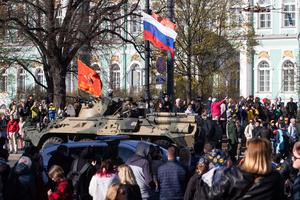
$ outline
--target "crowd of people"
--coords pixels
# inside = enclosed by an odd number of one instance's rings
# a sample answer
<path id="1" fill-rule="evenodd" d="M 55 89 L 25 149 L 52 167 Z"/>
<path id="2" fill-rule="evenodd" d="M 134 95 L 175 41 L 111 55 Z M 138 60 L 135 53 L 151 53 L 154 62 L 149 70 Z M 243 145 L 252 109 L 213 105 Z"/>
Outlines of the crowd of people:
<path id="1" fill-rule="evenodd" d="M 0 122 L 2 132 L 8 137 L 10 144 L 9 150 L 0 147 L 0 200 L 21 199 L 35 200 L 52 199 L 112 200 L 135 199 L 164 199 L 169 200 L 182 199 L 186 200 L 199 199 L 285 199 L 300 199 L 300 179 L 298 175 L 300 167 L 300 143 L 298 137 L 296 122 L 297 112 L 297 105 L 291 97 L 285 108 L 277 96 L 274 100 L 254 98 L 250 94 L 245 100 L 244 96 L 237 100 L 225 98 L 218 102 L 216 98 L 209 97 L 205 106 L 199 97 L 187 104 L 179 99 L 175 99 L 175 106 L 169 99 L 167 93 L 163 91 L 161 101 L 156 109 L 152 100 L 150 104 L 150 110 L 159 112 L 196 113 L 204 120 L 210 123 L 208 134 L 200 154 L 194 157 L 188 149 L 171 146 L 167 149 L 166 161 L 159 147 L 142 142 L 137 144 L 136 151 L 125 163 L 119 156 L 119 149 L 118 144 L 109 144 L 104 154 L 99 154 L 94 146 L 88 146 L 82 151 L 70 151 L 66 145 L 60 145 L 52 155 L 45 170 L 39 148 L 33 146 L 25 147 L 22 143 L 23 154 L 14 166 L 8 166 L 7 161 L 10 153 L 17 152 L 16 138 L 22 135 L 22 129 L 26 122 L 43 124 L 45 118 L 49 120 L 54 119 L 56 110 L 52 104 L 44 101 L 39 104 L 30 97 L 18 107 L 16 102 L 13 102 L 6 114 L 2 114 Z M 121 113 L 131 115 L 132 98 L 127 98 Z M 71 115 L 76 115 L 76 110 L 67 112 L 67 109 L 60 109 L 59 113 Z M 223 134 L 227 137 L 227 147 L 222 150 Z M 246 150 L 242 155 L 242 149 L 245 145 Z"/>
<path id="2" fill-rule="evenodd" d="M 24 150 L 25 145 L 23 128 L 34 125 L 38 127 L 45 127 L 49 124 L 51 120 L 58 118 L 62 118 L 68 116 L 77 116 L 80 110 L 81 104 L 79 104 L 77 100 L 73 105 L 69 105 L 64 108 L 59 108 L 57 111 L 53 103 L 49 103 L 47 99 L 45 99 L 40 102 L 34 100 L 33 95 L 30 95 L 26 101 L 16 102 L 18 101 L 13 100 L 8 109 L 6 109 L 4 113 L 1 114 L 0 125 L 0 131 L 3 137 L 8 139 L 9 147 L 9 153 L 17 153 L 18 149 Z"/>

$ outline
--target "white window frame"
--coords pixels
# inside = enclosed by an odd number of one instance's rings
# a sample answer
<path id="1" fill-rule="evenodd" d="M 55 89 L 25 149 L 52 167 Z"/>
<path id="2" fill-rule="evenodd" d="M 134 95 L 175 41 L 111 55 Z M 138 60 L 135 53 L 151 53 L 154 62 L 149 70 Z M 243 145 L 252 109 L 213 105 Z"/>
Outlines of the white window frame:
<path id="1" fill-rule="evenodd" d="M 115 64 L 111 64 L 110 71 L 111 71 L 110 75 L 111 74 L 110 80 L 111 80 L 112 87 L 113 89 L 117 89 L 121 88 L 121 69 L 119 64 L 113 63 Z"/>
<path id="2" fill-rule="evenodd" d="M 35 72 L 35 76 L 38 81 L 42 84 L 44 84 L 44 73 L 42 68 L 37 68 Z M 43 91 L 44 89 L 44 88 L 36 83 L 36 89 L 39 91 Z M 39 77 L 43 77 L 41 79 L 41 81 L 39 81 Z"/>
<path id="3" fill-rule="evenodd" d="M 297 20 L 296 22 L 297 18 L 297 12 L 296 14 L 297 6 L 296 0 L 282 0 L 282 5 L 283 9 L 284 9 L 282 13 L 283 13 L 282 16 L 282 27 L 287 28 L 292 27 L 290 28 L 295 28 L 296 26 Z M 289 18 L 288 19 L 288 14 L 291 14 L 292 20 L 294 22 L 293 25 L 290 25 Z M 290 7 L 293 6 L 294 6 L 294 10 L 290 11 Z M 288 6 L 289 7 L 288 11 L 286 11 L 286 7 Z M 285 22 L 288 22 L 288 25 L 285 24 Z"/>
<path id="4" fill-rule="evenodd" d="M 272 91 L 271 88 L 271 67 L 269 62 L 265 60 L 263 60 L 258 62 L 257 70 L 257 74 L 258 92 L 261 93 L 268 93 Z M 269 78 L 267 81 L 266 78 L 266 72 L 269 72 Z M 263 76 L 264 78 L 261 82 L 261 72 L 264 72 Z M 269 66 L 267 67 L 262 67 L 262 64 L 267 65 Z M 265 84 L 268 82 L 268 86 L 266 85 Z M 260 85 L 262 85 L 262 83 L 265 85 L 262 86 Z M 263 87 L 263 90 L 262 88 Z"/>
<path id="5" fill-rule="evenodd" d="M 17 90 L 20 91 L 25 92 L 26 88 L 26 73 L 25 69 L 21 67 L 21 68 L 18 69 L 17 74 Z M 23 79 L 24 85 L 19 85 L 21 84 L 21 80 Z M 21 70 L 22 72 L 22 73 L 20 72 Z"/>
<path id="6" fill-rule="evenodd" d="M 259 6 L 264 7 L 270 9 L 270 12 L 268 12 L 258 13 L 257 18 L 257 20 L 258 28 L 263 29 L 271 29 L 272 27 L 272 8 L 272 0 L 258 0 L 258 2 Z M 261 22 L 264 22 L 264 26 L 260 25 L 263 23 Z M 261 19 L 263 16 L 263 20 Z"/>
<path id="7" fill-rule="evenodd" d="M 293 95 L 297 90 L 297 75 L 298 73 L 296 61 L 294 58 L 290 57 L 284 57 L 280 62 L 278 66 L 278 76 L 280 83 L 280 91 L 279 89 L 280 95 L 286 95 L 284 94 Z M 284 64 L 289 61 L 294 64 L 294 77 L 295 75 L 294 81 L 295 79 L 294 91 L 284 91 Z"/>

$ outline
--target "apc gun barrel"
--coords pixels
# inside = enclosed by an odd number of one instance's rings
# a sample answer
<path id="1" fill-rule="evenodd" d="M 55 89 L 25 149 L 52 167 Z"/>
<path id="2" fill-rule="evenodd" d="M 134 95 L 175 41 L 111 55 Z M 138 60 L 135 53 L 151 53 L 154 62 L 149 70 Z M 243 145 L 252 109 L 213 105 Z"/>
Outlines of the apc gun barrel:
<path id="1" fill-rule="evenodd" d="M 193 116 L 189 116 L 185 118 L 173 117 L 156 117 L 154 120 L 156 124 L 162 124 L 179 123 L 195 123 L 195 117 Z"/>

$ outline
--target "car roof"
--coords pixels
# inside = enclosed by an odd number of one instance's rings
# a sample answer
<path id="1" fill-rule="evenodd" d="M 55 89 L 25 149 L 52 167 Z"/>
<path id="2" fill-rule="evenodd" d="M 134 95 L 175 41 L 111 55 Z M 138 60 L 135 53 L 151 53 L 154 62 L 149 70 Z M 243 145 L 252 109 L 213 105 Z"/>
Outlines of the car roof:
<path id="1" fill-rule="evenodd" d="M 95 140 L 91 141 L 83 141 L 79 142 L 69 141 L 68 143 L 56 144 L 46 146 L 44 152 L 50 152 L 57 148 L 60 145 L 65 145 L 70 148 L 75 147 L 82 147 L 92 145 L 98 146 L 97 144 L 101 144 L 99 146 L 107 146 L 107 142 L 109 141 L 98 140 Z M 158 146 L 158 145 L 152 143 L 147 141 L 135 140 L 120 140 L 120 146 L 129 146 L 133 148 L 137 148 L 136 147 L 139 142 L 147 143 L 146 144 Z"/>

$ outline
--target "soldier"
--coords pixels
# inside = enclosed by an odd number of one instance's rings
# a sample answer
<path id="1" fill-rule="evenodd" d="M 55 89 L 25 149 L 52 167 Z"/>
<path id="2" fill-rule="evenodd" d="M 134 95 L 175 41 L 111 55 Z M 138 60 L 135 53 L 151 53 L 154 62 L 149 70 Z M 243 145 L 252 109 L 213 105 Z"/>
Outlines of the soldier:
<path id="1" fill-rule="evenodd" d="M 137 108 L 132 101 L 133 101 L 132 97 L 127 97 L 125 100 L 126 102 L 121 112 L 121 115 L 125 117 L 135 117 L 137 113 L 137 109 L 136 111 Z"/>

